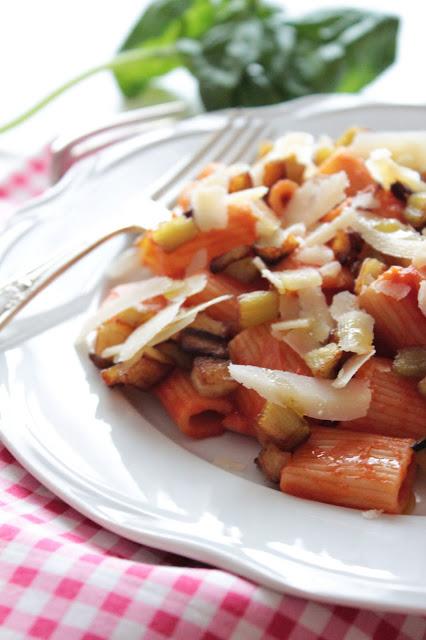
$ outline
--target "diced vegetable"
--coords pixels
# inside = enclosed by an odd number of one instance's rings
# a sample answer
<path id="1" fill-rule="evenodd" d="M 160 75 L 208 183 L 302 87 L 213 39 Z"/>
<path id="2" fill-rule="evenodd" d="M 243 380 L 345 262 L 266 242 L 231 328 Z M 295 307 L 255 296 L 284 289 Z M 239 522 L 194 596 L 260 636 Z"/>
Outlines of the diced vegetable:
<path id="1" fill-rule="evenodd" d="M 169 373 L 172 368 L 171 364 L 152 359 L 147 357 L 137 354 L 129 360 L 119 363 L 101 371 L 101 375 L 105 383 L 109 386 L 114 386 L 120 384 L 130 385 L 135 386 L 143 390 L 147 390 L 162 380 Z"/>
<path id="2" fill-rule="evenodd" d="M 268 269 L 263 261 L 258 256 L 252 260 L 259 270 L 262 276 L 268 280 L 280 293 L 285 293 L 288 291 L 296 291 L 308 287 L 320 286 L 322 282 L 322 278 L 318 270 L 312 267 L 304 267 L 296 269 L 287 269 L 283 271 L 272 271 Z"/>
<path id="3" fill-rule="evenodd" d="M 293 251 L 299 246 L 299 241 L 296 236 L 292 234 L 288 234 L 285 238 L 281 246 L 255 246 L 254 250 L 257 256 L 259 256 L 267 265 L 272 266 L 279 262 Z"/>
<path id="4" fill-rule="evenodd" d="M 364 287 L 368 286 L 377 279 L 380 275 L 386 271 L 387 265 L 379 260 L 372 258 L 365 258 L 362 263 L 357 277 L 355 281 L 355 292 L 358 296 Z"/>
<path id="5" fill-rule="evenodd" d="M 218 358 L 228 358 L 228 348 L 227 341 L 216 335 L 198 329 L 188 328 L 181 332 L 179 340 L 181 348 L 186 352 L 196 355 L 201 355 L 212 356 Z"/>
<path id="6" fill-rule="evenodd" d="M 343 265 L 350 265 L 357 259 L 363 247 L 363 241 L 358 233 L 346 231 L 339 229 L 331 243 L 331 247 L 337 260 Z"/>
<path id="7" fill-rule="evenodd" d="M 256 426 L 256 432 L 258 439 L 262 445 L 273 443 L 282 450 L 291 451 L 308 438 L 310 433 L 308 423 L 292 409 L 271 402 L 267 402 L 258 418 Z"/>
<path id="8" fill-rule="evenodd" d="M 336 343 L 332 342 L 328 344 L 313 350 L 304 356 L 305 361 L 311 370 L 314 376 L 322 378 L 332 378 L 341 359 L 342 351 Z"/>
<path id="9" fill-rule="evenodd" d="M 272 443 L 267 443 L 261 450 L 255 461 L 256 464 L 269 481 L 279 484 L 282 470 L 291 458 L 291 453 L 283 451 L 278 447 Z"/>
<path id="10" fill-rule="evenodd" d="M 183 215 L 173 218 L 173 219 L 162 224 L 154 231 L 152 236 L 154 241 L 167 252 L 171 252 L 179 246 L 192 239 L 196 236 L 199 231 L 196 226 L 193 219 Z"/>
<path id="11" fill-rule="evenodd" d="M 266 163 L 263 168 L 263 175 L 262 182 L 265 186 L 270 187 L 276 182 L 282 178 L 286 177 L 286 166 L 284 160 L 273 160 Z"/>
<path id="12" fill-rule="evenodd" d="M 193 359 L 190 354 L 184 352 L 176 342 L 172 340 L 168 340 L 168 341 L 161 343 L 156 346 L 156 350 L 160 352 L 175 363 L 179 367 L 185 370 L 191 370 L 193 362 Z"/>
<path id="13" fill-rule="evenodd" d="M 222 321 L 212 318 L 208 314 L 204 313 L 199 313 L 193 322 L 191 323 L 190 328 L 194 329 L 198 329 L 208 333 L 213 334 L 219 337 L 224 338 L 229 338 L 231 333 L 231 329 L 229 325 Z"/>
<path id="14" fill-rule="evenodd" d="M 232 193 L 243 190 L 253 188 L 253 181 L 249 172 L 245 172 L 240 174 L 229 177 L 228 193 Z"/>
<path id="15" fill-rule="evenodd" d="M 336 140 L 336 146 L 350 146 L 354 139 L 359 133 L 363 131 L 362 127 L 352 126 L 345 130 Z"/>
<path id="16" fill-rule="evenodd" d="M 213 398 L 225 396 L 233 391 L 238 387 L 238 383 L 231 378 L 228 371 L 229 361 L 211 357 L 196 357 L 194 361 L 191 373 L 191 380 L 195 388 L 201 396 Z"/>
<path id="17" fill-rule="evenodd" d="M 224 271 L 225 274 L 245 284 L 249 284 L 259 277 L 259 273 L 257 268 L 253 263 L 253 259 L 250 257 L 246 257 L 231 263 Z"/>
<path id="18" fill-rule="evenodd" d="M 406 347 L 398 351 L 394 359 L 392 367 L 393 371 L 399 375 L 406 377 L 422 377 L 426 376 L 426 347 Z"/>
<path id="19" fill-rule="evenodd" d="M 256 291 L 244 294 L 238 296 L 238 301 L 240 317 L 240 325 L 242 329 L 272 321 L 278 318 L 279 302 L 279 297 L 276 291 Z"/>
<path id="20" fill-rule="evenodd" d="M 413 194 L 408 197 L 406 209 L 404 211 L 404 217 L 408 223 L 417 229 L 420 229 L 426 225 L 426 192 L 419 192 Z"/>
<path id="21" fill-rule="evenodd" d="M 242 245 L 236 247 L 225 253 L 213 259 L 210 264 L 210 270 L 214 273 L 218 273 L 224 271 L 230 264 L 247 256 L 250 255 L 251 248 L 247 245 Z"/>

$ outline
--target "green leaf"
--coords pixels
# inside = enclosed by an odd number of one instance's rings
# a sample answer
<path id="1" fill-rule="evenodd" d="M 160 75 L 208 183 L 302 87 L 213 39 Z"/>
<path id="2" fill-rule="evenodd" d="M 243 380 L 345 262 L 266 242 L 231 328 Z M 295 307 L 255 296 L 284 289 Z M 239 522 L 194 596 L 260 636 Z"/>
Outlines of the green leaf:
<path id="1" fill-rule="evenodd" d="M 188 38 L 199 39 L 215 22 L 214 5 L 211 0 L 156 0 L 142 15 L 120 48 L 120 52 L 141 48 L 154 51 L 157 47 L 174 44 L 181 38 Z M 145 59 L 140 62 L 136 61 L 113 70 L 121 90 L 126 97 L 135 97 L 145 88 L 150 80 L 166 73 L 182 65 L 182 58 L 177 54 L 157 58 Z"/>

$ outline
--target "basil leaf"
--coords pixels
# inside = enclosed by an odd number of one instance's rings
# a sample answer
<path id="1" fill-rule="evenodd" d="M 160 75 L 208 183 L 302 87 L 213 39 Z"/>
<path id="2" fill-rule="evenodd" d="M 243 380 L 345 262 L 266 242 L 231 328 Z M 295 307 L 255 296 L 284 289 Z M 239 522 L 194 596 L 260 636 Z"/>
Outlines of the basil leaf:
<path id="1" fill-rule="evenodd" d="M 212 0 L 158 0 L 149 6 L 135 25 L 120 48 L 120 52 L 141 48 L 156 50 L 158 46 L 174 44 L 181 38 L 189 38 L 198 39 L 215 23 L 215 10 Z M 135 97 L 144 89 L 152 78 L 160 76 L 182 65 L 182 58 L 177 54 L 163 57 L 145 59 L 140 62 L 135 61 L 119 68 L 113 70 L 121 90 L 126 97 Z"/>

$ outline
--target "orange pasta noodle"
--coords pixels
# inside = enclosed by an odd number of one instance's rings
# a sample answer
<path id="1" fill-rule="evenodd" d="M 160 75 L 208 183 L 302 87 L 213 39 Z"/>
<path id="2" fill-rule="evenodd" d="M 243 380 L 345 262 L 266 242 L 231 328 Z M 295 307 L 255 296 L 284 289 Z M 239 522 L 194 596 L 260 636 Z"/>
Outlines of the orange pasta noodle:
<path id="1" fill-rule="evenodd" d="M 230 293 L 233 297 L 228 300 L 212 306 L 207 311 L 208 315 L 215 319 L 228 323 L 235 332 L 238 328 L 239 322 L 239 309 L 237 296 L 253 289 L 251 286 L 239 282 L 235 279 L 221 274 L 213 274 L 206 271 L 207 283 L 203 290 L 187 299 L 185 305 L 194 306 L 223 295 Z"/>
<path id="2" fill-rule="evenodd" d="M 415 463 L 413 457 L 412 440 L 353 432 L 348 432 L 333 428 L 313 427 L 309 440 L 296 450 L 289 464 L 284 467 L 281 476 L 280 488 L 285 493 L 312 500 L 361 509 L 376 509 L 391 513 L 401 513 L 408 502 L 415 472 Z"/>
<path id="3" fill-rule="evenodd" d="M 347 174 L 349 181 L 349 185 L 346 191 L 347 195 L 352 196 L 359 191 L 375 185 L 375 183 L 368 170 L 363 159 L 347 150 L 339 150 L 325 160 L 320 166 L 319 171 L 323 174 L 334 174 L 343 171 Z"/>
<path id="4" fill-rule="evenodd" d="M 199 439 L 222 434 L 224 430 L 222 423 L 223 417 L 232 412 L 233 408 L 232 402 L 225 398 L 207 398 L 200 395 L 193 386 L 190 380 L 189 374 L 179 369 L 176 370 L 155 388 L 155 393 L 162 403 L 170 416 L 184 434 L 193 438 Z"/>
<path id="5" fill-rule="evenodd" d="M 271 188 L 268 197 L 268 204 L 279 217 L 282 217 L 288 204 L 298 187 L 297 183 L 288 179 L 283 179 L 276 181 Z"/>
<path id="6" fill-rule="evenodd" d="M 256 238 L 256 219 L 252 214 L 249 206 L 232 205 L 228 206 L 228 224 L 226 228 L 200 232 L 192 239 L 184 243 L 172 251 L 167 252 L 154 241 L 151 232 L 146 233 L 141 239 L 139 243 L 141 262 L 152 270 L 156 275 L 165 275 L 177 278 L 184 277 L 186 269 L 195 254 L 200 250 L 206 250 L 208 263 L 215 257 L 224 253 L 240 245 L 252 245 Z"/>
<path id="7" fill-rule="evenodd" d="M 255 437 L 255 430 L 251 421 L 246 417 L 240 413 L 234 412 L 229 414 L 223 419 L 222 424 L 225 429 L 241 434 Z"/>
<path id="8" fill-rule="evenodd" d="M 237 364 L 252 365 L 273 369 L 285 370 L 310 376 L 310 371 L 305 363 L 296 352 L 291 349 L 287 344 L 278 340 L 271 335 L 269 326 L 265 324 L 246 329 L 238 334 L 229 344 L 229 351 L 232 362 Z M 240 413 L 249 419 L 251 424 L 263 408 L 265 401 L 256 391 L 240 386 L 234 393 L 235 403 Z"/>
<path id="9" fill-rule="evenodd" d="M 393 266 L 389 269 L 370 285 L 362 290 L 359 296 L 360 305 L 375 319 L 375 332 L 378 342 L 393 351 L 406 346 L 417 346 L 426 345 L 426 318 L 419 309 L 417 299 L 419 285 L 421 277 L 418 271 L 411 267 L 405 268 Z"/>
<path id="10" fill-rule="evenodd" d="M 341 423 L 340 428 L 398 437 L 409 437 L 420 439 L 426 436 L 426 399 L 417 391 L 417 381 L 412 379 L 402 377 L 392 371 L 392 360 L 385 358 L 373 357 L 362 367 L 356 375 L 358 379 L 368 380 L 372 391 L 372 398 L 368 412 L 366 416 L 358 419 Z"/>

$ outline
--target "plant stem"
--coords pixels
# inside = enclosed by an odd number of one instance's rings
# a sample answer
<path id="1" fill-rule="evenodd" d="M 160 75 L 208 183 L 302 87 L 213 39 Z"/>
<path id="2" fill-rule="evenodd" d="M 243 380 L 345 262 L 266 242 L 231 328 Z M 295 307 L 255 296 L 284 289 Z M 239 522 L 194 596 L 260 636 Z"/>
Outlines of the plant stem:
<path id="1" fill-rule="evenodd" d="M 149 49 L 134 49 L 120 53 L 108 62 L 98 65 L 87 70 L 71 79 L 53 91 L 29 109 L 10 121 L 0 127 L 0 134 L 1 134 L 19 125 L 34 115 L 41 110 L 47 105 L 69 89 L 90 77 L 102 71 L 108 70 L 113 71 L 123 66 L 150 58 L 154 57 L 158 58 L 169 57 L 177 54 L 177 47 L 174 45 L 170 46 L 168 45 Z"/>

